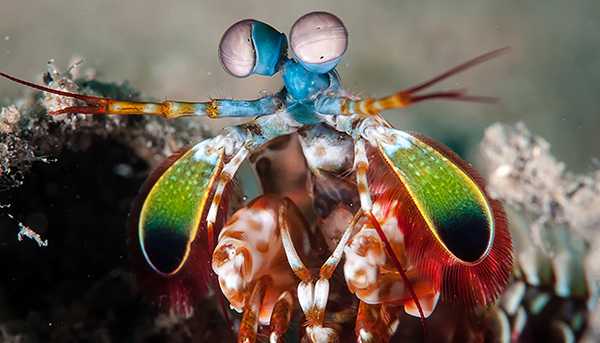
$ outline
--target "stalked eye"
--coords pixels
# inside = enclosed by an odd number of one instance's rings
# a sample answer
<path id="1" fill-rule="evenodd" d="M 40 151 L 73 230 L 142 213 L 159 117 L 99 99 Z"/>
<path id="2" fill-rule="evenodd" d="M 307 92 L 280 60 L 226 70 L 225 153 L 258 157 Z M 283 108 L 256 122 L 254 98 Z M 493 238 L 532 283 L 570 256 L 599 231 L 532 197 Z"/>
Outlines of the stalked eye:
<path id="1" fill-rule="evenodd" d="M 225 69 L 234 76 L 239 77 L 245 77 L 251 74 L 256 62 L 256 58 L 251 36 L 253 20 L 243 20 L 233 25 L 224 33 L 219 46 L 219 57 Z"/>
<path id="2" fill-rule="evenodd" d="M 251 19 L 246 19 L 234 24 L 224 33 L 219 46 L 219 57 L 222 64 L 226 71 L 232 75 L 238 77 L 246 77 L 252 74 L 257 74 L 271 76 L 277 72 L 279 68 L 281 60 L 286 51 L 287 45 L 285 36 L 267 24 Z"/>
<path id="3" fill-rule="evenodd" d="M 347 31 L 343 23 L 339 18 L 332 14 L 324 12 L 313 12 L 305 15 L 296 21 L 291 30 L 290 35 L 290 43 L 293 54 L 297 59 L 307 70 L 319 73 L 326 73 L 335 67 L 346 50 L 348 43 L 348 38 Z"/>

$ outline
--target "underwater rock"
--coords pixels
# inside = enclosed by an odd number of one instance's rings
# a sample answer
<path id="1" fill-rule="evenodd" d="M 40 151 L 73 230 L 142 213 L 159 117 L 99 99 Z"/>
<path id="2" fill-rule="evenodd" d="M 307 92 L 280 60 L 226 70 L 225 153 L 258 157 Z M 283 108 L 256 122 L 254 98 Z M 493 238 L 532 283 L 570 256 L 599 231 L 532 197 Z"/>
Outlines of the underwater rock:
<path id="1" fill-rule="evenodd" d="M 184 318 L 172 313 L 162 313 L 142 296 L 144 285 L 137 284 L 128 260 L 127 235 L 127 218 L 133 201 L 150 168 L 178 149 L 207 136 L 208 132 L 199 120 L 170 122 L 153 118 L 135 117 L 48 116 L 47 109 L 56 101 L 37 92 L 29 94 L 0 109 L 0 253 L 3 275 L 0 285 L 0 342 L 122 342 L 157 341 L 186 342 L 198 337 L 208 340 L 230 341 L 231 337 L 213 301 L 203 301 L 192 318 Z M 67 89 L 92 95 L 139 99 L 141 95 L 127 84 L 106 83 L 91 79 L 73 79 L 73 68 L 63 75 L 51 66 L 44 80 L 54 87 L 69 85 Z M 40 247 L 32 240 L 17 241 L 20 225 L 27 225 L 48 241 L 48 247 Z"/>
<path id="2" fill-rule="evenodd" d="M 553 341 L 565 341 L 582 338 L 588 341 L 596 341 L 600 335 L 600 316 L 597 311 L 598 293 L 600 282 L 600 267 L 597 262 L 600 257 L 600 236 L 597 231 L 600 224 L 600 170 L 587 175 L 579 175 L 569 172 L 566 166 L 551 155 L 549 142 L 532 134 L 520 123 L 514 126 L 495 124 L 486 130 L 481 146 L 484 164 L 488 171 L 488 189 L 492 195 L 505 203 L 514 243 L 516 265 L 513 284 L 505 293 L 501 300 L 501 304 L 511 321 L 513 335 L 517 332 L 527 339 L 543 339 Z"/>

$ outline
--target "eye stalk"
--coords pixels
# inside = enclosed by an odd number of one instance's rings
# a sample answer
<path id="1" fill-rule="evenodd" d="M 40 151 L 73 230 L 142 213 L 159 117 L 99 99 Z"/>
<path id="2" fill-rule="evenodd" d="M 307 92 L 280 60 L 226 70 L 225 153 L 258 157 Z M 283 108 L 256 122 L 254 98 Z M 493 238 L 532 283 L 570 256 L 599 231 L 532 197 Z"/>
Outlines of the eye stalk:
<path id="1" fill-rule="evenodd" d="M 326 73 L 333 69 L 337 65 L 347 48 L 348 42 L 348 33 L 342 21 L 335 15 L 325 12 L 311 12 L 298 19 L 293 26 L 290 33 L 290 43 L 291 49 L 295 57 L 307 70 L 318 73 Z"/>
<path id="2" fill-rule="evenodd" d="M 287 51 L 287 44 L 285 35 L 279 32 L 269 25 L 259 21 L 251 19 L 247 19 L 236 23 L 227 29 L 223 36 L 219 45 L 219 58 L 225 70 L 233 76 L 242 78 L 255 74 L 270 76 L 274 75 L 279 69 L 281 62 Z"/>

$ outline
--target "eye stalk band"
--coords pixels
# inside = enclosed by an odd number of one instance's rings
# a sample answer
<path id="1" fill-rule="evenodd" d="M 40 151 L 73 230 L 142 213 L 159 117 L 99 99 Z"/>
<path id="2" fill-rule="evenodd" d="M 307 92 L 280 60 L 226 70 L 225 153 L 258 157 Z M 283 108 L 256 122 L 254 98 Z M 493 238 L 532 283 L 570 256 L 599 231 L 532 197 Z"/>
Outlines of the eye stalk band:
<path id="1" fill-rule="evenodd" d="M 284 34 L 279 32 L 272 27 L 260 21 L 255 21 L 252 26 L 252 42 L 253 40 L 256 56 L 256 63 L 253 72 L 256 74 L 267 76 L 271 76 L 278 72 L 283 58 L 286 54 L 287 50 L 287 40 Z"/>
<path id="2" fill-rule="evenodd" d="M 267 24 L 253 19 L 246 19 L 234 24 L 224 33 L 219 46 L 219 58 L 225 70 L 233 76 L 242 78 L 255 74 L 267 76 L 272 76 L 278 71 L 287 53 L 287 41 L 286 36 Z"/>

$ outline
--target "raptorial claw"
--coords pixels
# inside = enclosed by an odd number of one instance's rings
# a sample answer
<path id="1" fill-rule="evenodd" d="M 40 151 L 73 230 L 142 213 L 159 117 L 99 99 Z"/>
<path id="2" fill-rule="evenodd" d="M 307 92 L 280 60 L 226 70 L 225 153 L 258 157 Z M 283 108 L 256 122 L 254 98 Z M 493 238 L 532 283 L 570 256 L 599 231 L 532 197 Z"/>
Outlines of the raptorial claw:
<path id="1" fill-rule="evenodd" d="M 220 288 L 232 308 L 244 312 L 245 327 L 240 328 L 240 337 L 248 338 L 248 342 L 255 341 L 257 325 L 270 325 L 272 333 L 271 339 L 276 341 L 284 335 L 291 319 L 292 306 L 295 302 L 292 296 L 296 283 L 295 276 L 283 256 L 284 248 L 280 233 L 280 225 L 285 225 L 290 241 L 297 244 L 307 241 L 306 224 L 301 213 L 289 199 L 271 195 L 263 195 L 233 214 L 219 234 L 219 241 L 212 256 L 212 267 L 218 278 Z M 254 290 L 256 283 L 262 283 L 263 295 L 254 300 Z M 279 209 L 283 206 L 288 206 L 287 216 L 280 220 Z M 252 308 L 247 304 L 253 301 Z"/>

